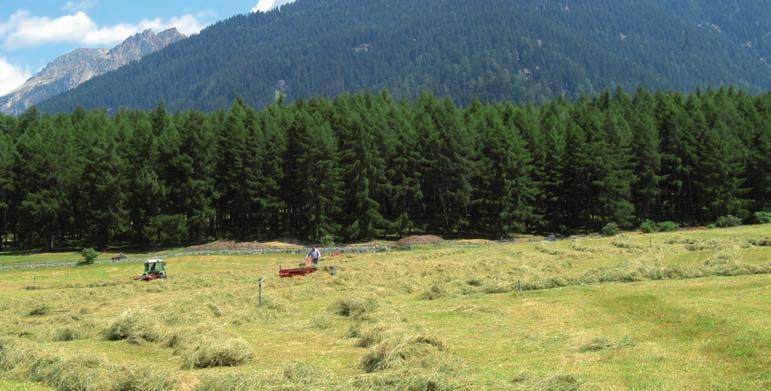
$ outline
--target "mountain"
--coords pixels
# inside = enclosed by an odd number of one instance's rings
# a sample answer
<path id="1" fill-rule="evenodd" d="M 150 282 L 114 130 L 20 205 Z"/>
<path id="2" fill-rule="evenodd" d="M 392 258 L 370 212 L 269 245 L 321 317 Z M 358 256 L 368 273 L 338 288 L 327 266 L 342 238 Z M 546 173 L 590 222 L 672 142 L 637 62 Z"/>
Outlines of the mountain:
<path id="1" fill-rule="evenodd" d="M 156 34 L 150 30 L 133 35 L 117 46 L 110 50 L 102 49 L 78 49 L 57 58 L 21 86 L 7 95 L 0 98 L 0 111 L 7 114 L 20 114 L 29 107 L 37 103 L 66 91 L 70 90 L 97 76 L 117 69 L 129 63 L 140 59 L 148 54 L 159 50 L 186 37 L 174 28 Z"/>
<path id="2" fill-rule="evenodd" d="M 40 109 L 51 112 L 68 111 L 75 107 L 150 108 L 162 100 L 172 110 L 187 109 L 214 110 L 229 106 L 238 95 L 253 106 L 265 106 L 281 93 L 290 100 L 317 95 L 333 96 L 362 89 L 388 89 L 395 97 L 414 98 L 422 89 L 449 96 L 462 105 L 476 96 L 482 100 L 540 101 L 555 96 L 575 97 L 619 86 L 630 90 L 641 84 L 653 89 L 693 90 L 698 87 L 732 85 L 755 92 L 771 89 L 771 0 L 737 2 L 649 0 L 596 0 L 579 2 L 566 0 L 299 0 L 276 11 L 236 16 L 205 29 L 201 33 L 43 103 Z"/>

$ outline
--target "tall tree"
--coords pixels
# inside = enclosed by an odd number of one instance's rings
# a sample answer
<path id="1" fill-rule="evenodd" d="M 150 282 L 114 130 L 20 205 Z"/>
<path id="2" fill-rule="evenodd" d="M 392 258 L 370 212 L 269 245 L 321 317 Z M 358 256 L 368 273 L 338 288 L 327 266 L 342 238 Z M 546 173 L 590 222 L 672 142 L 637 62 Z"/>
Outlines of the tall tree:
<path id="1" fill-rule="evenodd" d="M 422 157 L 420 164 L 421 190 L 424 199 L 421 222 L 428 227 L 434 227 L 448 233 L 458 232 L 467 222 L 467 216 L 472 190 L 469 180 L 471 175 L 471 164 L 469 160 L 471 153 L 471 140 L 464 131 L 457 108 L 448 99 L 438 100 L 430 94 L 422 94 L 415 104 L 414 120 L 418 141 L 418 147 Z"/>
<path id="2" fill-rule="evenodd" d="M 524 142 L 515 128 L 505 126 L 499 113 L 492 107 L 486 107 L 471 115 L 469 126 L 479 139 L 477 144 L 481 147 L 474 183 L 475 190 L 472 205 L 472 219 L 482 232 L 501 238 L 513 232 L 524 232 L 528 221 L 532 220 L 533 210 L 532 203 L 535 197 L 536 190 L 530 176 L 532 170 L 530 154 L 526 151 Z"/>

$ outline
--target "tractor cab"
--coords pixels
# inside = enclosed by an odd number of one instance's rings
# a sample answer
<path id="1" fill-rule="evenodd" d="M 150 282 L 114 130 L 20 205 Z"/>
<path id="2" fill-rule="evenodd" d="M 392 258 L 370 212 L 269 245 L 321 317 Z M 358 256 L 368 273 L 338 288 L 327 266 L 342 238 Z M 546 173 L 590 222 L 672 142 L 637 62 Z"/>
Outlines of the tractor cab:
<path id="1" fill-rule="evenodd" d="M 166 270 L 165 268 L 166 264 L 164 260 L 158 259 L 147 259 L 144 263 L 144 271 L 142 275 L 138 279 L 147 281 L 162 278 L 166 278 Z"/>

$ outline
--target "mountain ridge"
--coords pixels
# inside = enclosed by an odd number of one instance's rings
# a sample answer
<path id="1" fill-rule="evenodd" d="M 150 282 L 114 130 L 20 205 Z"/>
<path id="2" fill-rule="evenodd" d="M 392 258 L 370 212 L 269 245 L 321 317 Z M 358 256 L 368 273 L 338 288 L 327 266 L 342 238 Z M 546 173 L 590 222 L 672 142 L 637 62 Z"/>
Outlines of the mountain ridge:
<path id="1" fill-rule="evenodd" d="M 78 48 L 53 60 L 41 71 L 26 81 L 23 85 L 4 96 L 0 97 L 0 112 L 7 114 L 19 114 L 37 103 L 66 91 L 70 90 L 95 77 L 117 69 L 187 37 L 175 28 L 171 28 L 156 34 L 150 29 L 133 35 L 111 49 L 95 48 Z"/>

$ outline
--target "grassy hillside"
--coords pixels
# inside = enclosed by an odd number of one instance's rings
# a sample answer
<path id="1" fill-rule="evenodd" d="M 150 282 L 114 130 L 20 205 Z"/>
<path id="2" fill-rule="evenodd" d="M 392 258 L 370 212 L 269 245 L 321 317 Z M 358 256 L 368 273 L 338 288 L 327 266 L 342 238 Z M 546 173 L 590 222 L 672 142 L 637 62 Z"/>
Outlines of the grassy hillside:
<path id="1" fill-rule="evenodd" d="M 275 276 L 278 268 L 299 262 L 295 255 L 178 257 L 169 259 L 170 279 L 148 283 L 133 282 L 130 277 L 141 272 L 138 264 L 100 264 L 90 267 L 0 272 L 0 388 L 7 389 L 178 389 L 182 390 L 251 389 L 527 389 L 550 390 L 599 389 L 716 389 L 761 390 L 771 387 L 771 331 L 768 327 L 771 298 L 771 247 L 765 245 L 771 225 L 645 235 L 630 233 L 611 238 L 584 238 L 554 242 L 497 243 L 481 241 L 459 241 L 384 253 L 326 257 L 322 264 L 338 266 L 337 278 L 323 272 L 284 281 Z M 257 309 L 257 280 L 265 276 L 265 303 Z"/>

